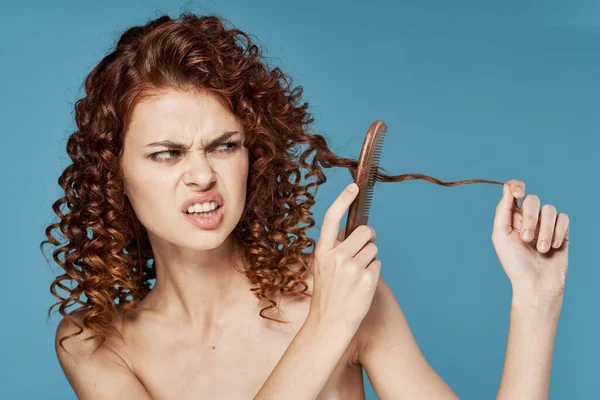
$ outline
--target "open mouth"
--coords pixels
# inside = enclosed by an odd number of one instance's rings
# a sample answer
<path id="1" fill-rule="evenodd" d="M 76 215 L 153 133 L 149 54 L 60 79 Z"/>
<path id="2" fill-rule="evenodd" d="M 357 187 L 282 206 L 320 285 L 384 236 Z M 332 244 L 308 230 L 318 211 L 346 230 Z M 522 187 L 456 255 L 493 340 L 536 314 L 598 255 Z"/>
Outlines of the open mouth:
<path id="1" fill-rule="evenodd" d="M 216 209 L 206 212 L 198 212 L 188 213 L 187 210 L 184 214 L 186 218 L 192 223 L 197 226 L 204 229 L 213 229 L 219 226 L 222 222 L 224 218 L 224 211 L 222 206 L 218 206 Z"/>
<path id="2" fill-rule="evenodd" d="M 207 217 L 216 215 L 218 211 L 222 206 L 218 205 L 217 206 L 214 210 L 213 210 L 205 212 L 194 212 L 190 213 L 186 211 L 185 214 L 189 215 L 198 216 L 203 216 Z"/>

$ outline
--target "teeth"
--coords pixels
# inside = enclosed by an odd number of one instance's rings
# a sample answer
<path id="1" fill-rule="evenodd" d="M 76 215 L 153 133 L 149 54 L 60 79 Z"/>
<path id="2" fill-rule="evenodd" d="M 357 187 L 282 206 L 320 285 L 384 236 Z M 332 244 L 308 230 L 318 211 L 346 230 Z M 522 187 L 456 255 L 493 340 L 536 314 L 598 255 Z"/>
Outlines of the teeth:
<path id="1" fill-rule="evenodd" d="M 189 213 L 193 213 L 206 212 L 211 211 L 217 208 L 217 204 L 213 201 L 212 202 L 202 203 L 203 204 L 197 203 L 189 207 L 187 211 Z"/>

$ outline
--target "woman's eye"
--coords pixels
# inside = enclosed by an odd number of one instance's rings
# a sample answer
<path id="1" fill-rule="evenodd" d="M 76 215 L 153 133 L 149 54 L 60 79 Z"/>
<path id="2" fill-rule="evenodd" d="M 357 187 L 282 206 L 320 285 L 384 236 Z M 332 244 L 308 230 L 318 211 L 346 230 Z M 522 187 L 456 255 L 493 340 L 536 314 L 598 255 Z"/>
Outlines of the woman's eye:
<path id="1" fill-rule="evenodd" d="M 238 143 L 234 142 L 227 142 L 218 146 L 217 148 L 225 146 L 225 150 L 221 150 L 218 152 L 223 153 L 224 153 L 232 151 L 236 149 L 238 145 Z"/>
<path id="2" fill-rule="evenodd" d="M 153 160 L 162 161 L 170 160 L 172 158 L 170 157 L 166 157 L 160 156 L 160 155 L 168 153 L 179 153 L 178 151 L 168 150 L 164 151 L 163 151 L 151 154 L 151 157 Z"/>
<path id="3" fill-rule="evenodd" d="M 225 153 L 229 153 L 235 151 L 238 146 L 238 142 L 227 142 L 215 147 L 216 152 L 221 154 Z M 156 161 L 167 161 L 171 160 L 176 157 L 162 156 L 164 154 L 169 154 L 171 153 L 176 154 L 180 154 L 180 152 L 175 150 L 166 150 L 155 153 L 151 154 L 151 158 Z"/>

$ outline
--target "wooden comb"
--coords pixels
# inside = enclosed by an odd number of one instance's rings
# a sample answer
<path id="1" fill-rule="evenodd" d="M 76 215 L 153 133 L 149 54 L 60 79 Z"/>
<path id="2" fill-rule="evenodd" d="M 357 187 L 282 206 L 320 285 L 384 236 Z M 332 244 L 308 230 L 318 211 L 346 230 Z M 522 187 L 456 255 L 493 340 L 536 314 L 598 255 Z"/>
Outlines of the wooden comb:
<path id="1" fill-rule="evenodd" d="M 366 225 L 368 221 L 369 213 L 373 197 L 374 187 L 377 180 L 379 165 L 387 126 L 382 120 L 375 120 L 371 125 L 366 135 L 359 158 L 354 181 L 359 186 L 359 191 L 358 195 L 349 208 L 345 232 L 345 237 L 347 237 L 360 225 Z"/>

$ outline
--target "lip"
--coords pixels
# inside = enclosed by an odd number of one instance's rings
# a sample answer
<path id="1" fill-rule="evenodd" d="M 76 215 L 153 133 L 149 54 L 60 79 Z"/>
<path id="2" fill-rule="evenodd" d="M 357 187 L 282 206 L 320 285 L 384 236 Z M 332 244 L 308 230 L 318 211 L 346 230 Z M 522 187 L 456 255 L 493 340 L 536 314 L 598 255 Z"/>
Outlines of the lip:
<path id="1" fill-rule="evenodd" d="M 209 216 L 202 216 L 198 214 L 190 214 L 184 213 L 184 216 L 192 223 L 200 228 L 205 229 L 215 229 L 220 226 L 220 225 L 224 219 L 224 213 L 222 205 L 216 209 L 215 215 Z"/>
<path id="2" fill-rule="evenodd" d="M 207 192 L 203 193 L 198 193 L 192 196 L 186 200 L 183 204 L 181 209 L 183 213 L 187 213 L 188 208 L 192 205 L 196 203 L 202 203 L 214 201 L 218 206 L 223 206 L 224 201 L 220 193 L 216 192 Z"/>

